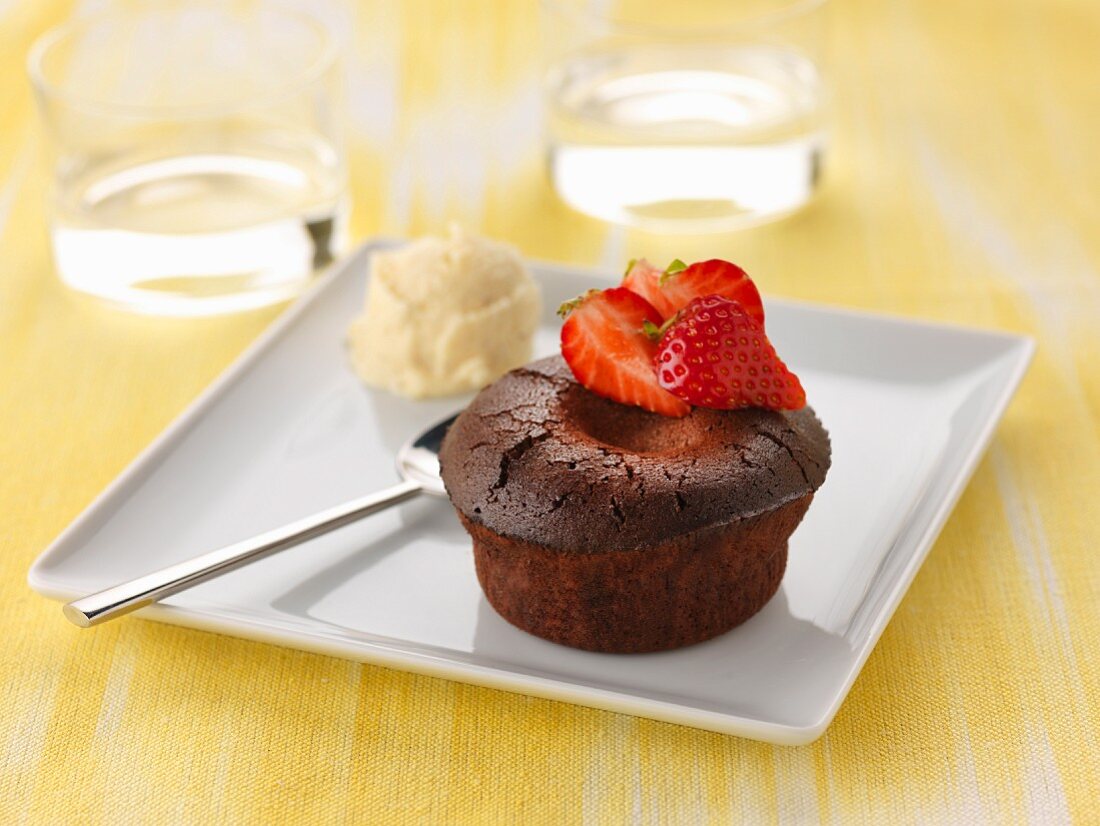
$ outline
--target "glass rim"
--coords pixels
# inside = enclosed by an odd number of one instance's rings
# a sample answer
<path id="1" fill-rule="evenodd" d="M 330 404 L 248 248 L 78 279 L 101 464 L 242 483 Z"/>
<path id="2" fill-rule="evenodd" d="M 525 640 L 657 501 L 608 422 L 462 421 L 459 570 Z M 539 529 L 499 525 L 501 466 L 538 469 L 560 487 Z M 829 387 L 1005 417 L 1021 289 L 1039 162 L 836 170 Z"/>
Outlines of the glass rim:
<path id="1" fill-rule="evenodd" d="M 568 0 L 539 0 L 544 9 L 558 12 L 564 15 L 583 20 L 599 22 L 627 34 L 677 36 L 720 35 L 752 28 L 776 24 L 808 13 L 827 4 L 828 0 L 783 0 L 776 9 L 751 15 L 738 21 L 716 26 L 686 26 L 678 27 L 617 19 L 609 13 L 585 8 L 579 8 Z"/>
<path id="2" fill-rule="evenodd" d="M 322 77 L 336 64 L 340 51 L 333 36 L 319 18 L 302 10 L 271 2 L 262 2 L 257 8 L 274 12 L 305 26 L 320 37 L 320 46 L 315 57 L 287 82 L 274 86 L 263 94 L 229 99 L 217 103 L 153 104 L 134 104 L 72 93 L 64 88 L 64 84 L 49 79 L 43 64 L 52 49 L 81 32 L 108 21 L 157 14 L 173 14 L 172 8 L 120 9 L 116 7 L 76 16 L 42 33 L 32 44 L 27 55 L 25 66 L 31 85 L 41 97 L 61 101 L 77 109 L 98 114 L 153 117 L 165 115 L 188 116 L 214 115 L 273 104 L 293 96 Z M 217 10 L 224 9 L 219 3 L 210 2 L 203 4 Z"/>

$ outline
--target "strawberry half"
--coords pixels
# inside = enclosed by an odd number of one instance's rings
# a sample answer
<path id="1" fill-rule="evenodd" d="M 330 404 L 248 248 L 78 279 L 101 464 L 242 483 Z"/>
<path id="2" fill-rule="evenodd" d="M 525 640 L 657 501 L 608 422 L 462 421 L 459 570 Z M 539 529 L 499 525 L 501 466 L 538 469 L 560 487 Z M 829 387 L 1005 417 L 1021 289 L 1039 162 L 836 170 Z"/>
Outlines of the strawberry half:
<path id="1" fill-rule="evenodd" d="M 624 276 L 621 286 L 625 287 L 648 301 L 658 312 L 663 320 L 675 314 L 676 308 L 665 294 L 660 285 L 662 279 L 665 275 L 665 271 L 653 265 L 643 258 L 631 261 Z"/>
<path id="2" fill-rule="evenodd" d="M 562 306 L 560 312 L 567 316 L 561 331 L 561 352 L 579 383 L 597 394 L 624 404 L 635 405 L 666 416 L 681 417 L 690 411 L 689 405 L 659 386 L 654 368 L 658 345 L 642 331 L 646 323 L 661 324 L 661 316 L 647 301 L 626 288 L 617 287 L 598 291 L 594 290 Z"/>
<path id="3" fill-rule="evenodd" d="M 659 342 L 655 364 L 659 385 L 692 405 L 722 409 L 761 407 L 776 410 L 795 410 L 806 406 L 805 393 L 799 380 L 778 357 L 761 324 L 737 302 L 722 296 L 712 295 L 692 300 L 664 332 Z"/>
<path id="4" fill-rule="evenodd" d="M 682 262 L 674 261 L 660 279 L 659 288 L 662 295 L 661 303 L 651 302 L 668 317 L 689 304 L 692 300 L 703 296 L 716 295 L 738 302 L 749 316 L 764 326 L 764 311 L 760 295 L 755 285 L 743 269 L 730 262 L 718 259 L 710 259 L 684 267 Z"/>

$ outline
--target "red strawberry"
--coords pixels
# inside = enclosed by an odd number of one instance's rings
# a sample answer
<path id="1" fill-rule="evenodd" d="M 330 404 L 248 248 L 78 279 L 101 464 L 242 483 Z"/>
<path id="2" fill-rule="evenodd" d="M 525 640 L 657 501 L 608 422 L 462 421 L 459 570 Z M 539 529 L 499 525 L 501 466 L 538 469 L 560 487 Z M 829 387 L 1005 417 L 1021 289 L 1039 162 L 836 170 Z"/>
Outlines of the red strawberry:
<path id="1" fill-rule="evenodd" d="M 634 405 L 666 416 L 681 417 L 689 412 L 690 406 L 660 387 L 653 367 L 658 345 L 642 331 L 646 322 L 659 325 L 661 317 L 648 302 L 628 289 L 618 287 L 600 291 L 592 290 L 583 296 L 562 306 L 560 312 L 568 316 L 561 330 L 561 352 L 579 383 L 593 392 L 623 404 Z"/>
<path id="2" fill-rule="evenodd" d="M 674 314 L 676 309 L 660 287 L 660 281 L 666 272 L 651 264 L 644 258 L 631 261 L 623 278 L 622 286 L 632 291 L 647 300 L 658 312 L 662 319 L 667 318 Z"/>
<path id="3" fill-rule="evenodd" d="M 709 295 L 718 295 L 738 302 L 749 316 L 763 326 L 764 322 L 764 310 L 758 290 L 744 270 L 730 262 L 718 259 L 710 259 L 684 267 L 682 262 L 674 261 L 660 280 L 660 291 L 663 297 L 662 302 L 650 301 L 669 318 L 696 298 Z"/>
<path id="4" fill-rule="evenodd" d="M 705 296 L 691 301 L 665 331 L 659 343 L 655 362 L 659 385 L 692 405 L 722 409 L 733 409 L 753 406 L 774 409 L 799 409 L 806 405 L 805 393 L 799 380 L 778 357 L 761 324 L 744 310 L 739 303 L 721 296 Z"/>

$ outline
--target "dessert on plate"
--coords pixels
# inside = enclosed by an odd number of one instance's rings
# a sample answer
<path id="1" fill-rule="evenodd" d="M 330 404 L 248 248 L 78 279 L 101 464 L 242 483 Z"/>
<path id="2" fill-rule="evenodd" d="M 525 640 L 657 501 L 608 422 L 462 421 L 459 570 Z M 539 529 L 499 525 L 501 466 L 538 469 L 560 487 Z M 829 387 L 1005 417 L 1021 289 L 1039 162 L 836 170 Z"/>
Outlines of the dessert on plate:
<path id="1" fill-rule="evenodd" d="M 540 290 L 514 247 L 465 233 L 453 225 L 448 238 L 426 237 L 395 250 L 373 254 L 365 309 L 347 331 L 352 365 L 365 383 L 413 398 L 449 395 L 478 389 L 531 358 L 533 338 L 541 311 Z"/>
<path id="2" fill-rule="evenodd" d="M 509 622 L 533 634 L 569 646 L 604 652 L 646 652 L 693 644 L 724 633 L 759 611 L 777 591 L 786 566 L 787 542 L 823 482 L 830 463 L 829 437 L 806 401 L 800 381 L 779 358 L 765 334 L 763 305 L 751 280 L 736 265 L 714 260 L 686 266 L 677 261 L 664 270 L 633 261 L 621 286 L 588 293 L 563 307 L 561 354 L 513 370 L 482 391 L 452 425 L 439 455 L 443 480 L 462 523 L 472 537 L 478 578 L 489 603 Z"/>

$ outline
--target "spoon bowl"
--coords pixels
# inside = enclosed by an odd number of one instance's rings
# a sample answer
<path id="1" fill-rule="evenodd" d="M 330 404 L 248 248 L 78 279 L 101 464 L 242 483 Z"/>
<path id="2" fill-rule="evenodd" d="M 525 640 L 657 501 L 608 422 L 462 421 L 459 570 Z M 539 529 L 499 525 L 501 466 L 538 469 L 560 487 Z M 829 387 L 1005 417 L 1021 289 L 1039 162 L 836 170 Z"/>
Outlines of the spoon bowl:
<path id="1" fill-rule="evenodd" d="M 397 453 L 396 467 L 403 480 L 390 488 L 345 503 L 254 537 L 144 575 L 67 604 L 62 609 L 65 617 L 80 627 L 89 627 L 126 614 L 252 562 L 322 535 L 424 493 L 437 497 L 447 497 L 439 471 L 438 454 L 447 431 L 456 418 L 456 414 L 430 426 L 404 443 Z"/>
<path id="2" fill-rule="evenodd" d="M 458 414 L 454 414 L 448 418 L 438 422 L 407 441 L 402 446 L 398 451 L 396 463 L 399 472 L 404 479 L 419 483 L 423 492 L 440 497 L 446 497 L 446 491 L 441 478 L 438 458 L 443 439 Z"/>

